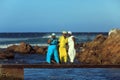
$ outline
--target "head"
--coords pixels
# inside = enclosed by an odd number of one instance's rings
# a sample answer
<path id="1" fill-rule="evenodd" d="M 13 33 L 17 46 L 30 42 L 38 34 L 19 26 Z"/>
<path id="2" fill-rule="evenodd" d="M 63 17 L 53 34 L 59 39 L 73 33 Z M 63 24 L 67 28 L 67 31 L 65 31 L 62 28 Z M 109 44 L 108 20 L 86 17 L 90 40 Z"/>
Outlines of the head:
<path id="1" fill-rule="evenodd" d="M 72 34 L 72 32 L 70 31 L 68 31 L 68 36 L 71 36 Z"/>
<path id="2" fill-rule="evenodd" d="M 63 31 L 62 34 L 65 38 L 67 36 L 67 32 L 65 31 Z"/>
<path id="3" fill-rule="evenodd" d="M 52 38 L 56 38 L 56 34 L 54 33 L 52 33 L 51 36 Z"/>

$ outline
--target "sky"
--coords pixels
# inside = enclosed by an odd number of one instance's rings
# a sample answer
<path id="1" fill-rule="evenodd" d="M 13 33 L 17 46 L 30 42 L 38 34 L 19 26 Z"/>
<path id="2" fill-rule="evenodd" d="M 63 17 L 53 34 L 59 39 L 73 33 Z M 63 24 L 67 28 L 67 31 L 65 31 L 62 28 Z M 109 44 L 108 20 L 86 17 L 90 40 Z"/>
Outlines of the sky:
<path id="1" fill-rule="evenodd" d="M 120 0 L 0 0 L 0 32 L 60 32 L 64 30 L 66 31 L 81 32 L 108 32 L 110 29 L 115 28 L 120 28 Z"/>

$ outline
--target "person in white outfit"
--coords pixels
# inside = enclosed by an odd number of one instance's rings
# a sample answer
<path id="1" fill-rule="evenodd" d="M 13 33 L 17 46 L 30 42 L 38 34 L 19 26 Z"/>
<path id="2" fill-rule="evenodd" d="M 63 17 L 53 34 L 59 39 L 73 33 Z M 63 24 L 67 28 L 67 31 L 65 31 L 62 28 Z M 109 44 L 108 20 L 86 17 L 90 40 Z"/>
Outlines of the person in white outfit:
<path id="1" fill-rule="evenodd" d="M 74 36 L 73 36 L 71 31 L 68 31 L 68 37 L 69 35 L 68 40 L 68 48 L 69 46 L 68 50 L 68 54 L 70 61 L 70 63 L 73 63 L 76 55 L 75 44 L 75 40 Z"/>

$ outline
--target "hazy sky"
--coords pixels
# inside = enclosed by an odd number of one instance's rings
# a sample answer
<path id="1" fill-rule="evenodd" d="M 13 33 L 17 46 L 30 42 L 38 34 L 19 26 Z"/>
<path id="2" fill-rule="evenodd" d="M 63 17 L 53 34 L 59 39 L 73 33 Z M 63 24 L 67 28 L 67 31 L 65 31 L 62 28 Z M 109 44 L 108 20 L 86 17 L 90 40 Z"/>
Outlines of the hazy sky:
<path id="1" fill-rule="evenodd" d="M 120 0 L 0 0 L 0 32 L 51 32 L 55 31 L 54 32 L 65 30 L 70 30 L 76 32 L 106 32 L 115 27 L 120 28 Z"/>

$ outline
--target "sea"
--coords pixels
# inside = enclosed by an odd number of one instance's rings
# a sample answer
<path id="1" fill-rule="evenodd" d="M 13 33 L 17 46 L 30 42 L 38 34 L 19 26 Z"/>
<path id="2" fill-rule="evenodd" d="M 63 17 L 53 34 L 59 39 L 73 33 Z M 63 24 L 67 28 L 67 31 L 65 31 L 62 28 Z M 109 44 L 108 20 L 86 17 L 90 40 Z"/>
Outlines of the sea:
<path id="1" fill-rule="evenodd" d="M 35 69 L 33 68 L 25 68 L 24 71 L 24 80 L 120 80 L 120 69 L 118 68 L 65 68 L 55 69 L 57 68 L 52 69 L 48 69 L 44 68 L 40 69 L 40 68 Z M 7 32 L 5 33 L 0 33 L 0 49 L 4 49 L 12 45 L 19 45 L 21 41 L 22 42 L 25 42 L 33 46 L 48 46 L 47 41 L 50 37 L 50 36 L 53 32 L 25 32 L 11 33 Z M 15 58 L 13 59 L 0 59 L 0 64 L 40 64 L 44 62 L 45 62 L 46 55 L 36 54 L 23 54 L 15 53 Z M 86 42 L 91 41 L 99 34 L 103 34 L 103 35 L 107 36 L 108 33 L 106 32 L 73 32 L 73 34 L 75 37 L 76 43 L 82 43 Z M 54 32 L 58 38 L 61 36 L 61 33 L 59 32 Z M 77 64 L 79 63 L 74 63 Z"/>

